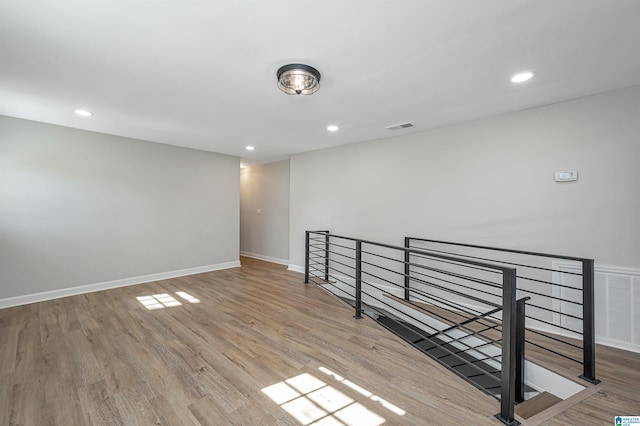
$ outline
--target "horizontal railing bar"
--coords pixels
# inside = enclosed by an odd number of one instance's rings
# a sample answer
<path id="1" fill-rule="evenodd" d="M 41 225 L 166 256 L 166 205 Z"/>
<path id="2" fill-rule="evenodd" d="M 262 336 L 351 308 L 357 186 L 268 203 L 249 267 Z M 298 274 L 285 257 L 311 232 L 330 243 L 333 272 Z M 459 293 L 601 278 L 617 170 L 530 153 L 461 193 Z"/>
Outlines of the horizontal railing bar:
<path id="1" fill-rule="evenodd" d="M 575 348 L 583 351 L 583 347 L 581 346 L 576 345 L 570 342 L 551 336 L 548 335 L 542 332 L 529 328 L 527 328 L 527 332 L 530 332 L 558 342 Z"/>
<path id="2" fill-rule="evenodd" d="M 418 289 L 411 289 L 411 291 L 415 293 L 420 294 L 425 297 L 429 297 L 438 302 L 444 304 L 453 308 L 464 308 L 464 305 L 459 305 L 441 298 L 438 298 L 429 294 Z M 362 273 L 373 277 L 388 283 L 396 287 L 401 288 L 401 285 L 392 282 L 376 275 L 370 273 L 366 271 L 362 271 Z M 344 273 L 343 271 L 338 270 L 334 268 L 329 268 L 332 270 L 337 272 Z M 337 263 L 354 269 L 348 265 L 342 264 L 341 262 L 335 261 Z M 345 274 L 349 278 L 355 279 L 356 277 Z M 317 263 L 323 267 L 325 267 L 324 263 Z M 474 312 L 463 311 L 472 315 Z M 376 286 L 370 283 L 365 283 L 374 287 Z M 427 284 L 422 280 L 417 280 L 417 281 Z M 482 303 L 488 304 L 488 303 L 478 300 Z M 323 273 L 323 270 L 319 270 L 317 271 Z M 481 313 L 481 311 L 477 311 L 475 312 Z M 437 287 L 439 286 L 433 284 Z M 416 279 L 412 280 L 416 281 Z M 432 313 L 431 311 L 428 312 Z"/>
<path id="3" fill-rule="evenodd" d="M 329 234 L 330 237 L 351 241 L 359 241 L 362 243 L 400 251 L 404 253 L 405 252 L 420 254 L 436 258 L 460 262 L 465 264 L 484 267 L 490 269 L 494 269 L 502 271 L 508 271 L 513 269 L 504 266 L 462 259 L 452 256 L 448 256 L 435 253 L 431 253 L 427 251 L 392 245 L 390 244 L 381 243 L 333 234 Z M 308 231 L 311 233 L 318 232 L 316 231 Z"/>
<path id="4" fill-rule="evenodd" d="M 371 277 L 373 277 L 381 280 L 396 287 L 401 288 L 403 287 L 401 285 L 388 280 L 384 278 L 380 277 L 376 275 L 363 270 L 362 269 L 362 274 L 365 274 Z M 371 285 L 375 287 L 375 285 L 371 284 Z"/>
<path id="5" fill-rule="evenodd" d="M 445 333 L 459 327 L 470 323 L 475 322 L 483 318 L 494 314 L 498 312 L 502 311 L 502 307 L 499 307 L 484 313 L 480 315 L 475 316 L 459 323 L 457 323 L 449 327 L 438 332 L 437 334 L 431 335 L 428 337 L 435 337 L 436 335 Z M 494 328 L 496 327 L 491 327 Z"/>
<path id="6" fill-rule="evenodd" d="M 329 285 L 333 287 L 335 287 L 335 289 L 345 294 L 346 295 L 351 297 L 352 295 L 339 287 L 332 283 L 327 283 L 327 285 Z M 338 296 L 334 293 L 330 293 L 333 294 L 334 296 Z"/>
<path id="7" fill-rule="evenodd" d="M 475 291 L 487 294 L 487 295 L 492 296 L 497 298 L 501 298 L 501 296 L 493 293 L 489 293 L 488 291 L 476 288 L 466 285 L 452 281 L 441 278 L 431 275 L 415 271 L 412 272 L 417 275 L 430 278 L 434 280 L 441 281 L 452 285 L 456 285 L 465 288 Z M 410 275 L 409 278 L 413 279 L 414 277 Z"/>
<path id="8" fill-rule="evenodd" d="M 328 253 L 333 254 L 339 256 L 345 257 L 347 258 L 355 261 L 356 258 L 348 255 L 333 251 L 329 250 Z M 330 259 L 330 261 L 333 261 L 333 259 Z M 322 257 L 325 258 L 327 257 Z M 326 253 L 326 250 L 325 251 Z"/>
<path id="9" fill-rule="evenodd" d="M 460 305 L 432 295 L 419 291 L 415 289 L 410 290 L 417 293 L 425 297 L 435 300 L 439 303 L 446 305 L 453 308 L 465 308 L 464 305 Z M 405 302 L 410 304 L 414 307 L 425 311 L 442 319 L 446 319 L 447 323 L 448 322 L 454 323 L 454 321 L 447 318 L 434 312 L 421 307 L 411 303 L 412 302 Z M 385 281 L 387 280 L 384 279 L 368 273 L 366 271 L 362 271 L 363 274 L 366 274 Z M 397 287 L 401 287 L 400 285 L 387 281 L 388 282 L 393 285 Z M 474 313 L 464 310 L 462 311 L 468 314 L 472 314 Z M 488 325 L 479 321 L 477 323 L 484 325 Z M 372 283 L 366 283 L 374 287 L 375 287 Z M 397 310 L 397 308 L 391 308 Z"/>
<path id="10" fill-rule="evenodd" d="M 485 330 L 496 328 L 500 328 L 500 330 L 495 330 L 501 332 L 502 323 L 490 318 L 485 318 L 480 319 L 476 320 L 477 324 L 488 327 Z M 416 305 L 408 301 L 407 303 L 411 304 L 415 308 L 417 308 L 446 321 L 453 324 L 456 322 L 433 311 L 425 307 Z M 438 301 L 439 303 L 447 305 L 451 307 L 462 307 L 462 305 L 453 305 L 441 299 L 438 299 L 434 297 L 430 297 L 433 299 Z M 415 297 L 414 298 L 427 303 L 431 303 L 429 301 Z M 472 314 L 475 312 L 470 312 L 465 310 L 461 310 L 466 314 Z M 464 316 L 457 312 L 452 312 L 459 316 Z M 474 330 L 463 327 L 462 328 L 473 331 Z M 477 313 L 480 313 L 480 311 L 473 310 Z M 502 339 L 494 341 L 497 343 Z M 486 320 L 488 324 L 484 322 Z M 429 297 L 428 295 L 424 297 Z"/>
<path id="11" fill-rule="evenodd" d="M 365 264 L 381 269 L 388 271 L 400 276 L 411 279 L 411 275 L 407 275 L 402 272 L 395 271 L 391 269 L 365 261 L 361 261 L 361 263 Z M 470 289 L 476 291 L 483 292 L 482 290 L 478 289 L 458 283 L 431 276 L 423 273 L 416 272 L 417 274 L 425 276 L 432 278 L 436 280 L 442 281 L 465 288 Z M 397 284 L 393 282 L 366 271 L 362 271 L 362 272 L 374 277 L 382 280 L 397 287 L 404 287 L 400 284 Z M 495 295 L 491 293 L 487 293 L 499 298 L 499 295 Z M 474 282 L 478 281 L 471 279 L 467 280 Z M 458 276 L 458 278 L 463 278 L 465 276 Z M 452 292 L 447 289 L 446 291 Z"/>
<path id="12" fill-rule="evenodd" d="M 348 250 L 355 251 L 355 247 L 352 247 L 339 244 L 331 242 L 329 242 L 329 245 L 332 246 L 344 248 Z M 317 247 L 322 247 L 322 248 L 326 247 L 326 241 L 323 241 L 321 245 L 311 245 L 310 243 L 310 246 Z"/>
<path id="13" fill-rule="evenodd" d="M 454 339 L 450 336 L 446 336 L 453 339 L 449 341 L 445 341 L 446 344 L 450 344 L 452 342 L 457 342 L 464 343 L 460 341 L 462 340 L 476 335 L 480 335 L 484 340 L 485 338 L 485 343 L 481 345 L 470 347 L 474 349 L 486 346 L 494 343 L 500 345 L 501 339 L 496 340 L 482 334 L 486 331 L 494 329 L 499 325 L 495 325 L 481 330 L 475 330 L 464 327 L 459 327 L 465 330 L 469 330 L 470 332 L 469 334 Z M 436 333 L 429 336 L 430 338 L 442 333 L 441 331 L 440 333 Z M 486 342 L 487 339 L 490 342 Z"/>
<path id="14" fill-rule="evenodd" d="M 486 272 L 495 273 L 499 273 L 499 271 L 494 271 L 496 270 L 488 269 L 483 267 L 469 266 L 465 266 L 468 268 L 474 269 Z M 453 264 L 458 266 L 460 262 L 440 261 L 440 262 Z M 415 256 L 419 258 L 423 258 L 433 260 L 426 256 L 416 254 Z M 431 251 L 439 253 L 441 252 L 444 253 L 448 253 L 446 252 L 435 250 L 428 250 Z M 421 247 L 415 246 L 410 246 L 410 248 L 419 248 Z"/>
<path id="15" fill-rule="evenodd" d="M 375 267 L 379 269 L 382 269 L 397 275 L 404 277 L 408 276 L 402 272 L 395 271 L 389 268 L 384 267 L 373 263 L 362 260 L 361 263 L 369 265 Z M 401 287 L 403 286 L 400 284 L 393 284 Z"/>
<path id="16" fill-rule="evenodd" d="M 334 268 L 329 268 L 329 270 L 333 270 L 333 271 L 341 273 L 343 276 L 351 279 L 355 280 L 355 276 L 352 276 L 345 273 L 344 272 Z"/>
<path id="17" fill-rule="evenodd" d="M 583 364 L 583 362 L 569 356 L 553 350 L 547 347 L 542 346 L 536 343 L 529 341 L 527 341 L 527 343 L 534 346 L 552 353 L 563 357 L 579 364 Z"/>
<path id="18" fill-rule="evenodd" d="M 445 287 L 440 286 L 434 283 L 430 283 L 426 281 L 413 277 L 409 277 L 409 281 L 419 282 L 432 287 L 460 296 L 464 298 L 476 301 L 484 304 L 489 306 L 498 307 L 502 305 L 498 304 L 484 300 L 478 297 L 467 295 L 461 292 L 453 290 L 448 289 Z M 470 287 L 454 283 L 450 283 L 466 288 L 470 288 Z M 446 280 L 441 280 L 446 282 Z"/>
<path id="19" fill-rule="evenodd" d="M 453 340 L 444 343 L 449 343 L 452 341 L 458 341 L 471 336 L 479 334 L 484 331 L 501 326 L 500 324 L 496 324 L 496 325 L 477 331 L 464 326 L 457 327 L 462 330 L 468 333 L 467 335 L 457 339 L 454 339 L 450 336 L 446 336 Z M 389 308 L 408 316 L 416 321 L 421 322 L 419 323 L 424 324 L 423 322 L 388 304 L 384 302 L 383 303 Z M 493 343 L 500 344 L 500 340 L 491 339 L 489 336 L 481 336 L 486 340 L 491 341 L 485 344 Z M 464 342 L 460 341 L 460 343 L 466 346 L 470 349 L 474 349 L 486 345 L 470 346 Z M 438 333 L 434 333 L 419 340 L 414 343 L 428 339 L 431 337 L 436 335 Z M 427 327 L 437 331 L 438 330 L 431 326 L 427 326 Z"/>
<path id="20" fill-rule="evenodd" d="M 575 333 L 582 336 L 582 332 L 580 331 L 573 330 L 573 329 L 558 325 L 536 317 L 528 316 L 530 315 L 525 315 L 526 317 L 527 318 L 541 322 L 552 326 L 561 329 Z"/>
<path id="21" fill-rule="evenodd" d="M 567 285 L 556 283 L 538 279 L 528 277 L 524 276 L 516 275 L 516 278 L 523 280 L 532 281 L 559 287 L 571 289 L 579 291 L 583 291 L 583 289 L 578 287 L 575 287 Z"/>
<path id="22" fill-rule="evenodd" d="M 349 265 L 333 259 L 330 260 L 331 263 L 341 265 L 347 267 L 347 268 L 355 270 L 355 266 Z M 330 267 L 330 269 L 333 269 L 337 271 L 337 269 L 335 268 Z M 354 277 L 353 277 L 354 279 L 356 278 Z"/>
<path id="23" fill-rule="evenodd" d="M 473 278 L 462 274 L 449 271 L 421 264 L 417 264 L 412 262 L 408 266 L 414 266 L 419 268 L 428 270 L 450 276 L 467 279 L 467 280 L 491 287 L 498 288 L 502 288 L 502 285 L 488 280 L 484 280 L 479 278 Z"/>
<path id="24" fill-rule="evenodd" d="M 542 257 L 556 258 L 560 259 L 577 261 L 590 260 L 591 259 L 562 255 L 543 253 L 501 248 L 459 243 L 442 241 L 438 240 L 426 239 L 414 237 L 407 237 L 410 239 L 417 241 L 422 241 L 429 242 L 452 245 L 490 250 L 507 252 Z"/>
<path id="25" fill-rule="evenodd" d="M 337 282 L 339 282 L 355 290 L 355 286 L 350 284 L 345 281 L 342 280 L 337 277 L 330 274 L 328 274 L 328 277 L 333 279 Z M 324 282 L 328 285 L 331 285 L 342 291 L 344 293 L 351 297 L 353 297 L 354 296 L 339 287 L 335 285 L 335 283 L 328 282 Z"/>
<path id="26" fill-rule="evenodd" d="M 520 292 L 525 292 L 530 294 L 534 294 L 538 296 L 543 297 L 550 299 L 561 301 L 574 304 L 581 306 L 582 306 L 582 303 L 573 301 L 568 299 L 564 299 L 564 298 L 547 295 L 529 290 L 527 290 L 522 288 L 518 288 L 516 289 Z"/>
<path id="27" fill-rule="evenodd" d="M 309 262 L 314 264 L 317 265 L 322 265 L 324 268 L 325 264 L 324 261 L 320 262 L 319 263 L 318 259 L 324 259 L 322 258 L 309 258 Z"/>
<path id="28" fill-rule="evenodd" d="M 537 282 L 570 289 L 578 291 L 582 291 L 581 288 L 559 284 L 547 281 L 518 275 L 517 278 L 525 280 Z M 559 298 L 520 288 L 519 290 L 523 291 L 543 297 L 551 298 L 582 306 L 582 302 L 577 302 L 566 299 Z M 472 281 L 482 284 L 498 288 L 502 286 L 489 281 L 476 279 L 469 279 Z M 376 253 L 363 251 L 365 253 L 400 263 L 406 263 L 404 261 L 377 254 Z M 433 269 L 420 264 L 410 263 L 409 264 L 414 266 L 432 270 L 446 274 L 451 274 L 446 271 Z M 322 246 L 313 246 L 322 248 L 319 250 L 310 251 L 310 254 L 322 253 L 323 254 L 327 253 L 326 249 Z M 330 250 L 329 253 L 355 260 L 355 258 L 345 255 L 345 254 Z M 495 273 L 500 273 L 497 271 L 493 271 L 483 268 L 469 267 L 475 269 Z M 331 244 L 336 246 L 356 250 L 346 246 Z M 458 265 L 458 263 L 443 261 L 440 262 Z M 366 262 L 364 262 L 376 267 L 382 268 L 378 265 Z M 387 269 L 388 270 L 395 273 L 401 274 L 401 273 Z"/>
<path id="29" fill-rule="evenodd" d="M 436 300 L 437 302 L 453 308 L 459 310 L 468 314 L 481 314 L 483 311 L 478 310 L 443 298 L 442 296 L 438 296 L 427 293 L 423 291 L 412 288 L 411 290 L 414 295 L 413 298 L 426 303 L 431 303 L 427 300 L 421 299 L 415 295 L 416 293 L 421 296 L 432 300 Z"/>
<path id="30" fill-rule="evenodd" d="M 321 253 L 325 253 L 325 250 L 323 249 L 320 249 L 316 250 L 309 250 L 309 253 L 312 254 Z"/>
<path id="31" fill-rule="evenodd" d="M 444 342 L 445 345 L 453 342 L 457 342 L 461 345 L 464 345 L 466 348 L 455 351 L 450 351 L 449 349 L 450 354 L 447 354 L 440 357 L 436 357 L 436 359 L 442 359 L 451 356 L 455 356 L 465 361 L 467 366 L 480 360 L 469 361 L 465 360 L 458 355 L 469 352 L 488 345 L 489 343 L 477 346 L 471 346 L 458 339 L 453 340 Z M 439 348 L 446 350 L 443 345 L 440 345 L 434 342 Z M 454 368 L 460 366 L 466 364 L 461 364 L 454 366 Z M 500 341 L 493 341 L 496 343 L 500 344 Z M 490 358 L 484 358 L 483 361 Z M 500 355 L 496 355 L 497 358 Z"/>
<path id="32" fill-rule="evenodd" d="M 490 318 L 484 318 L 477 321 L 478 324 L 487 327 L 491 326 L 500 328 L 499 333 L 501 330 L 502 324 Z M 414 307 L 418 308 L 451 324 L 455 324 L 455 321 L 437 313 L 424 307 L 414 305 Z M 432 298 L 439 303 L 455 308 L 465 308 L 460 305 L 450 304 L 443 300 L 439 300 L 435 298 Z M 458 316 L 465 317 L 462 313 L 466 314 L 474 314 L 474 312 L 469 312 L 462 309 L 461 313 L 457 312 L 453 312 Z M 415 297 L 413 298 L 423 302 L 431 303 L 425 300 Z"/>
<path id="33" fill-rule="evenodd" d="M 362 290 L 362 293 L 366 295 L 379 302 L 385 306 L 391 309 L 401 313 L 401 314 L 406 316 L 426 327 L 433 330 L 436 330 L 433 326 L 429 325 L 407 313 L 401 311 L 382 300 L 381 300 L 374 296 Z"/>
<path id="34" fill-rule="evenodd" d="M 424 250 L 432 251 L 436 253 L 442 253 L 446 254 L 459 256 L 467 258 L 479 260 L 490 261 L 508 265 L 525 267 L 527 268 L 547 271 L 551 272 L 555 272 L 572 275 L 576 275 L 580 276 L 583 274 L 574 272 L 556 270 L 548 268 L 534 266 L 512 262 L 498 260 L 489 258 L 485 258 L 481 257 L 462 254 L 442 250 L 432 249 L 427 248 L 418 246 L 408 246 L 411 248 L 421 248 Z"/>
<path id="35" fill-rule="evenodd" d="M 532 303 L 527 304 L 527 308 L 531 307 L 551 312 L 556 314 L 562 316 L 573 318 L 578 320 L 582 320 L 582 317 L 579 317 L 575 315 L 566 313 L 549 308 L 536 305 Z"/>
<path id="36" fill-rule="evenodd" d="M 378 257 L 382 258 L 403 264 L 408 263 L 401 259 L 397 259 L 387 256 L 382 255 L 377 253 L 365 251 L 366 250 L 362 250 L 362 253 L 367 254 Z"/>
<path id="37" fill-rule="evenodd" d="M 469 308 L 464 306 L 447 300 L 437 296 L 428 294 L 429 293 L 414 292 L 428 299 L 434 300 L 438 303 L 442 304 L 454 309 L 459 309 L 466 314 L 477 314 L 482 312 L 474 309 L 470 311 L 464 310 Z M 454 321 L 435 312 L 424 307 L 415 305 L 409 301 L 407 302 L 413 305 L 413 306 L 426 311 L 434 315 L 451 323 L 454 323 Z M 422 299 L 419 297 L 414 295 L 413 299 L 429 304 L 433 304 L 428 300 Z M 456 311 L 454 313 L 457 315 L 462 316 L 461 314 Z M 433 305 L 435 307 L 439 306 Z"/>

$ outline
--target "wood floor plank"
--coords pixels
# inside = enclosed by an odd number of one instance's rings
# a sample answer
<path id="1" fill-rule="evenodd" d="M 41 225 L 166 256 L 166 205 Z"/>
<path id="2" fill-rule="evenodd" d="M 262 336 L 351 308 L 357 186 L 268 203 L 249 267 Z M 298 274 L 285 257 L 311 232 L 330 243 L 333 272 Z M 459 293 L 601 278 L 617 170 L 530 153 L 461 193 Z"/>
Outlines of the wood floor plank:
<path id="1" fill-rule="evenodd" d="M 352 308 L 316 285 L 302 285 L 302 274 L 287 271 L 285 267 L 242 257 L 242 267 L 153 282 L 0 310 L 0 424 L 41 425 L 299 425 L 296 410 L 307 408 L 329 424 L 349 424 L 342 415 L 370 416 L 391 425 L 429 425 L 452 424 L 499 425 L 493 417 L 499 404 L 369 319 L 354 320 Z M 638 354 L 598 347 L 598 373 L 603 382 L 596 393 L 574 406 L 546 420 L 541 424 L 609 424 L 614 415 L 633 414 L 640 405 L 640 361 Z M 174 306 L 155 305 L 156 309 L 148 309 L 137 298 L 165 294 L 181 304 Z M 323 383 L 322 387 L 311 392 L 296 391 L 292 384 L 302 376 Z M 267 393 L 271 387 L 297 392 L 291 401 L 277 401 Z M 329 395 L 342 395 L 349 405 L 336 408 Z M 177 292 L 185 292 L 198 300 L 182 298 Z"/>

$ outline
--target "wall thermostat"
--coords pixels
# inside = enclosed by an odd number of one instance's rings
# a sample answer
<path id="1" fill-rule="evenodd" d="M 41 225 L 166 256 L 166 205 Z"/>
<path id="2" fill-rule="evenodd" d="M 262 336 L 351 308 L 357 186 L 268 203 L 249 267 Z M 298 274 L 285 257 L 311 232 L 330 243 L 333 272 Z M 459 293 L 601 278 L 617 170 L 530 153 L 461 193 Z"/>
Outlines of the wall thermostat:
<path id="1" fill-rule="evenodd" d="M 576 181 L 578 178 L 578 172 L 576 171 L 559 171 L 555 173 L 555 181 L 558 182 L 565 182 Z"/>

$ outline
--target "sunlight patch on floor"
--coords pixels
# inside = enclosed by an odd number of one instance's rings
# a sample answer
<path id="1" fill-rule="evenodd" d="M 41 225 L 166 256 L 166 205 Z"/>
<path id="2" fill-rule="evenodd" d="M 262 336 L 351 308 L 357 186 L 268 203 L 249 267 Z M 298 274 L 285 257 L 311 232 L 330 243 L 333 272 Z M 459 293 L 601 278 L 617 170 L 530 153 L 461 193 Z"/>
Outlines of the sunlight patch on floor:
<path id="1" fill-rule="evenodd" d="M 183 291 L 179 291 L 175 293 L 177 295 L 183 299 L 191 303 L 200 303 L 200 300 L 187 293 Z"/>
<path id="2" fill-rule="evenodd" d="M 157 294 L 146 296 L 140 296 L 136 298 L 146 309 L 151 310 L 162 309 L 166 307 L 173 307 L 182 305 L 183 304 L 169 294 L 163 293 L 165 294 Z M 191 303 L 200 303 L 200 300 L 186 292 L 182 291 L 175 292 L 174 294 Z"/>
<path id="3" fill-rule="evenodd" d="M 380 403 L 383 407 L 391 411 L 400 416 L 404 415 L 406 411 L 402 409 L 380 397 L 376 395 L 348 380 L 331 371 L 324 367 L 319 367 L 318 370 L 327 375 L 342 383 L 346 386 L 369 398 L 373 401 Z"/>
<path id="4" fill-rule="evenodd" d="M 264 388 L 261 391 L 303 425 L 325 426 L 330 425 L 353 425 L 374 426 L 383 424 L 386 420 L 363 405 L 311 374 L 305 373 Z M 361 394 L 385 408 L 398 415 L 404 415 L 405 411 L 350 381 L 323 367 L 319 367 L 320 371 L 349 388 Z"/>

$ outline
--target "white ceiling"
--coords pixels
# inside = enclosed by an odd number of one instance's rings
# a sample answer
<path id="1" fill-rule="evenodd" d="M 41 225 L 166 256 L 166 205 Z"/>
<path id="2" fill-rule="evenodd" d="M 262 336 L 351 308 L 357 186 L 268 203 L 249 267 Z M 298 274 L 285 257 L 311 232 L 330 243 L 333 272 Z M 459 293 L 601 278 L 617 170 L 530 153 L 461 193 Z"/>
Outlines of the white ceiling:
<path id="1" fill-rule="evenodd" d="M 101 132 L 240 156 L 248 164 L 279 160 L 296 153 L 423 130 L 640 84 L 640 0 L 631 0 L 214 0 L 0 0 L 0 114 Z M 275 72 L 280 66 L 293 62 L 308 63 L 322 72 L 321 89 L 312 96 L 288 96 L 277 89 Z M 511 74 L 521 70 L 535 70 L 536 79 L 518 86 L 508 81 Z M 409 120 L 415 128 L 392 132 L 384 127 Z M 95 112 L 91 118 L 81 118 L 72 112 L 79 107 Z M 339 133 L 326 132 L 327 124 L 340 125 Z M 243 148 L 250 144 L 257 148 L 251 154 Z"/>

